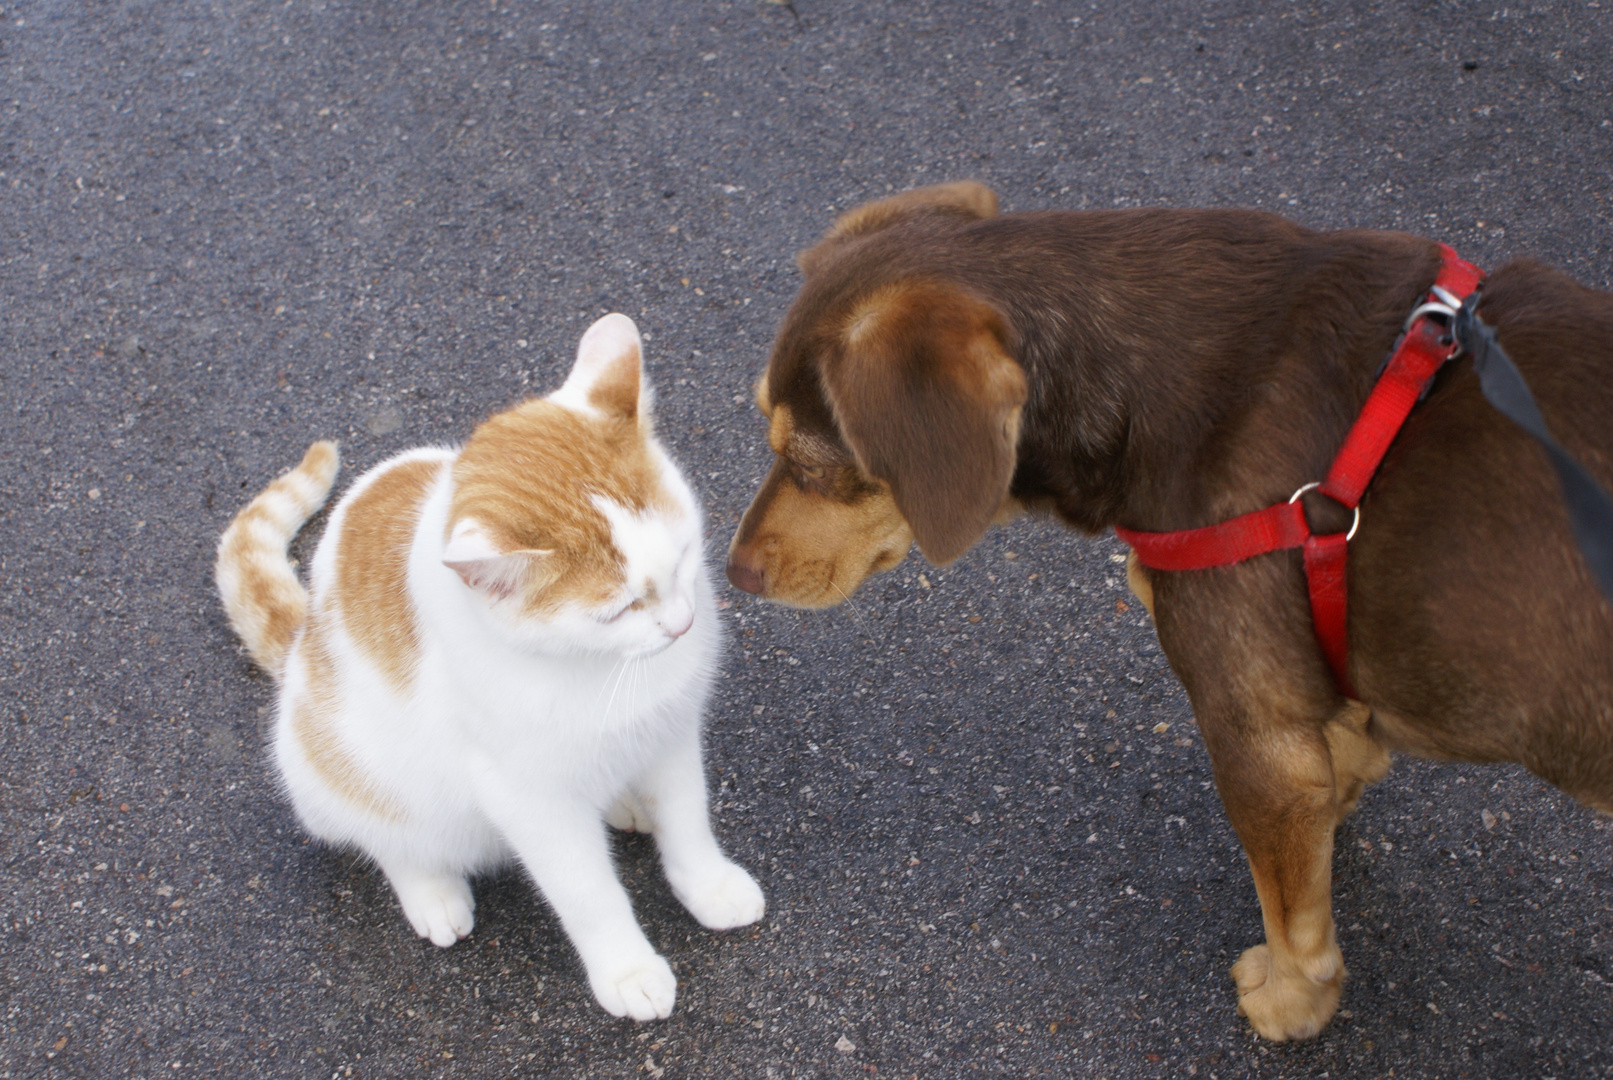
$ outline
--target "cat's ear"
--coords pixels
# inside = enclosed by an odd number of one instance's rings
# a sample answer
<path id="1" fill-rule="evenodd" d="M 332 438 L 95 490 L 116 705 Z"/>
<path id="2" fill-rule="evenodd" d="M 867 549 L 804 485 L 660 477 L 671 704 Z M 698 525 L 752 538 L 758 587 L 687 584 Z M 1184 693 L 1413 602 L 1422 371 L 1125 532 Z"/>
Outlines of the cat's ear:
<path id="1" fill-rule="evenodd" d="M 535 575 L 542 573 L 543 565 L 553 554 L 549 551 L 529 549 L 502 551 L 478 521 L 467 518 L 457 522 L 443 551 L 442 564 L 457 572 L 466 585 L 495 599 L 504 599 L 531 582 Z"/>
<path id="2" fill-rule="evenodd" d="M 626 419 L 639 419 L 647 409 L 646 389 L 642 375 L 642 356 L 640 335 L 632 319 L 619 312 L 601 317 L 582 335 L 575 364 L 565 383 L 553 398 L 563 404 Z"/>

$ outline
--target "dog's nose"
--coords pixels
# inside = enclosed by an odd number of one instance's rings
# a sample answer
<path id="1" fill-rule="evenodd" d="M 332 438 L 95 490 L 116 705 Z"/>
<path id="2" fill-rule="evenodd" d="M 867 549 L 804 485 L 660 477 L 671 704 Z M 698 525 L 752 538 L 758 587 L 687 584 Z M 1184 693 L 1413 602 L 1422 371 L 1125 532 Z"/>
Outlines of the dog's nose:
<path id="1" fill-rule="evenodd" d="M 726 567 L 726 574 L 731 584 L 742 591 L 758 596 L 763 591 L 764 585 L 762 574 L 756 570 L 730 558 Z"/>

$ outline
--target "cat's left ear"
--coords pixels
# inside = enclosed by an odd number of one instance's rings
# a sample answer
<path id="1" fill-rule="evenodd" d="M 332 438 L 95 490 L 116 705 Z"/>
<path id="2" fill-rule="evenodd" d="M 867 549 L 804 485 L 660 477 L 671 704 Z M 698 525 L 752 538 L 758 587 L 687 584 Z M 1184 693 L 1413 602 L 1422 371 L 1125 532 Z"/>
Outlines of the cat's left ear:
<path id="1" fill-rule="evenodd" d="M 543 572 L 545 563 L 552 555 L 551 551 L 531 549 L 501 551 L 475 519 L 463 519 L 457 523 L 444 549 L 442 563 L 457 572 L 466 585 L 495 599 L 504 599 L 531 582 L 534 576 Z"/>
<path id="2" fill-rule="evenodd" d="M 642 355 L 640 335 L 632 319 L 619 312 L 600 317 L 584 334 L 579 345 L 577 360 L 564 385 L 553 397 L 563 404 L 582 407 L 611 416 L 634 420 L 641 418 L 648 410 L 647 390 L 642 375 Z"/>

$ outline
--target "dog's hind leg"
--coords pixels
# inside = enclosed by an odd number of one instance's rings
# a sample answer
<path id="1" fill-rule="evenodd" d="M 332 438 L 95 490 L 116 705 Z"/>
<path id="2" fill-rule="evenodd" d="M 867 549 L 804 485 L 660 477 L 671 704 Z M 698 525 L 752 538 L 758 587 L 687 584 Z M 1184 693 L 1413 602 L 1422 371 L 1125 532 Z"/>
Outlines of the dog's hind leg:
<path id="1" fill-rule="evenodd" d="M 1373 717 L 1370 709 L 1360 701 L 1350 700 L 1324 728 L 1335 781 L 1337 821 L 1341 822 L 1353 811 L 1365 787 L 1382 779 L 1388 772 L 1390 765 L 1390 753 L 1373 731 Z"/>

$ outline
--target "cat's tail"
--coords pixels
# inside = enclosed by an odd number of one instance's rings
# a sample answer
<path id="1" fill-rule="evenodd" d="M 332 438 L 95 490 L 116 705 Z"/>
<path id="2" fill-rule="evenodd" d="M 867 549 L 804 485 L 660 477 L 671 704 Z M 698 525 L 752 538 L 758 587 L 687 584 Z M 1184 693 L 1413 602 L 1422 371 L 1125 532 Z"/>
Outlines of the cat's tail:
<path id="1" fill-rule="evenodd" d="M 291 645 L 306 618 L 308 595 L 287 558 L 287 547 L 305 522 L 325 504 L 340 462 L 336 442 L 322 441 L 312 444 L 299 465 L 276 479 L 237 515 L 220 539 L 214 574 L 229 620 L 256 663 L 278 681 Z"/>

